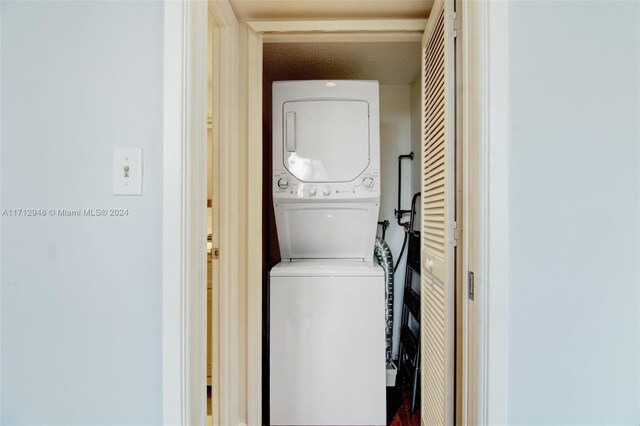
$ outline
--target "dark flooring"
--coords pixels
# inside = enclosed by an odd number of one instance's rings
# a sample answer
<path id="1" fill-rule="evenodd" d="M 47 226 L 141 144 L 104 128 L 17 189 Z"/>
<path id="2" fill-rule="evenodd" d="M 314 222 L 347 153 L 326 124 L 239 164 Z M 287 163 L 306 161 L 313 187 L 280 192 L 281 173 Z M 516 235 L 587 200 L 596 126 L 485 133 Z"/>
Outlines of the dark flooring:
<path id="1" fill-rule="evenodd" d="M 411 393 L 408 385 L 400 382 L 397 387 L 387 387 L 387 424 L 391 426 L 420 426 L 419 395 L 418 396 L 418 407 L 414 413 L 410 413 L 411 397 Z"/>

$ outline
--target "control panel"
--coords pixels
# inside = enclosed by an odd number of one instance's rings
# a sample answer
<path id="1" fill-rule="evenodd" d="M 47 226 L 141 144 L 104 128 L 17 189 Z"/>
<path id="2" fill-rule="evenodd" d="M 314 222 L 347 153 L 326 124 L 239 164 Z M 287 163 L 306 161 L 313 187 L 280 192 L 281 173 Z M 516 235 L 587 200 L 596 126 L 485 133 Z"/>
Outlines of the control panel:
<path id="1" fill-rule="evenodd" d="M 273 177 L 273 192 L 274 198 L 295 200 L 324 201 L 331 201 L 355 199 L 368 199 L 380 196 L 380 177 L 378 171 L 368 170 L 352 181 L 348 182 L 335 182 L 321 183 L 317 182 L 311 183 L 301 182 L 286 171 L 282 170 L 280 171 L 275 171 Z"/>

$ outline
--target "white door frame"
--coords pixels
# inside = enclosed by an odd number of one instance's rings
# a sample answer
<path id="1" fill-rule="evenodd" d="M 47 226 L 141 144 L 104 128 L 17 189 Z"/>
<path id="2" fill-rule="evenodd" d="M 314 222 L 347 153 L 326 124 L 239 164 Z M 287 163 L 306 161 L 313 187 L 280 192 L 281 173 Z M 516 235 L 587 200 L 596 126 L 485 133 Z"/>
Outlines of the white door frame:
<path id="1" fill-rule="evenodd" d="M 241 280 L 243 266 L 240 260 L 244 244 L 241 230 L 245 224 L 238 213 L 243 203 L 238 194 L 243 192 L 241 186 L 242 179 L 237 176 L 242 167 L 241 152 L 241 131 L 239 90 L 240 80 L 239 26 L 232 8 L 227 1 L 208 1 L 213 29 L 213 74 L 212 89 L 214 101 L 213 116 L 214 143 L 219 149 L 218 177 L 219 200 L 212 200 L 219 203 L 219 256 L 217 276 L 217 286 L 212 293 L 212 345 L 212 408 L 214 425 L 238 425 L 241 419 L 240 407 L 241 385 L 239 376 L 243 368 L 238 355 L 241 350 L 240 337 L 242 333 L 238 313 L 242 304 L 238 284 Z"/>
<path id="2" fill-rule="evenodd" d="M 462 17 L 460 38 L 463 58 L 462 86 L 468 89 L 463 93 L 462 110 L 464 123 L 462 131 L 463 144 L 464 186 L 468 189 L 463 196 L 465 224 L 464 243 L 466 263 L 464 271 L 473 271 L 475 276 L 475 302 L 465 301 L 468 320 L 472 322 L 471 333 L 465 337 L 470 349 L 469 377 L 468 388 L 464 391 L 469 395 L 468 424 L 489 425 L 507 425 L 508 330 L 508 117 L 508 3 L 489 0 L 461 2 Z"/>
<path id="3" fill-rule="evenodd" d="M 207 400 L 204 391 L 206 384 L 206 328 L 200 318 L 206 315 L 206 190 L 206 77 L 199 70 L 206 70 L 207 18 L 206 4 L 167 0 L 164 4 L 164 98 L 163 221 L 163 322 L 162 327 L 163 344 L 163 423 L 168 424 L 196 424 L 202 421 L 201 411 Z"/>
<path id="4" fill-rule="evenodd" d="M 378 40 L 387 36 L 395 40 L 406 40 L 412 30 L 395 20 L 305 21 L 249 22 L 245 33 L 226 1 L 211 1 L 209 7 L 215 17 L 220 41 L 214 59 L 220 66 L 215 96 L 219 96 L 218 122 L 220 127 L 220 176 L 221 194 L 220 287 L 214 301 L 214 350 L 213 373 L 218 392 L 214 394 L 215 425 L 261 424 L 262 361 L 262 186 L 262 41 L 294 36 L 299 41 L 316 39 L 320 34 L 328 40 Z M 165 424 L 202 424 L 202 400 L 206 383 L 205 312 L 203 303 L 187 303 L 197 295 L 206 301 L 206 216 L 206 165 L 204 161 L 206 134 L 206 10 L 199 1 L 165 1 L 164 69 L 165 73 L 164 115 L 163 306 L 163 418 Z M 474 270 L 476 279 L 475 301 L 466 304 L 476 330 L 468 338 L 473 352 L 468 393 L 469 405 L 467 424 L 507 424 L 507 382 L 508 184 L 507 132 L 508 128 L 507 3 L 482 0 L 475 2 L 463 2 L 461 34 L 464 61 L 463 82 L 468 89 L 463 99 L 463 137 L 465 173 L 465 241 L 469 261 L 464 268 Z M 425 20 L 417 20 L 413 24 L 423 31 Z"/>
<path id="5" fill-rule="evenodd" d="M 207 18 L 211 15 L 214 34 L 213 59 L 214 63 L 213 84 L 214 105 L 225 105 L 213 111 L 214 138 L 219 145 L 219 169 L 217 175 L 220 187 L 220 218 L 220 258 L 217 270 L 219 287 L 213 289 L 212 342 L 212 376 L 214 424 L 229 425 L 239 424 L 240 414 L 240 381 L 238 301 L 238 283 L 243 267 L 237 260 L 244 244 L 238 231 L 243 225 L 237 214 L 240 203 L 236 190 L 239 158 L 239 83 L 238 24 L 228 2 L 214 1 L 166 0 L 164 8 L 164 120 L 163 201 L 163 322 L 162 326 L 163 346 L 163 425 L 206 425 L 206 299 L 206 215 L 207 187 L 206 146 L 208 61 L 207 56 Z"/>

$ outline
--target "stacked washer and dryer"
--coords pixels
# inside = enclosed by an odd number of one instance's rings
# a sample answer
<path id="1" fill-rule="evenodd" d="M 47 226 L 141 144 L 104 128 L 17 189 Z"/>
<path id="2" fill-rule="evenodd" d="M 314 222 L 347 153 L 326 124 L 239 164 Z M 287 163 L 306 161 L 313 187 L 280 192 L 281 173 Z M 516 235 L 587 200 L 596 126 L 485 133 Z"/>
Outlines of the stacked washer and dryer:
<path id="1" fill-rule="evenodd" d="M 270 421 L 272 425 L 386 425 L 385 306 L 384 270 L 374 261 L 373 251 L 379 211 L 380 193 L 379 92 L 377 81 L 299 81 L 277 82 L 273 83 L 273 200 L 282 261 L 270 271 Z"/>

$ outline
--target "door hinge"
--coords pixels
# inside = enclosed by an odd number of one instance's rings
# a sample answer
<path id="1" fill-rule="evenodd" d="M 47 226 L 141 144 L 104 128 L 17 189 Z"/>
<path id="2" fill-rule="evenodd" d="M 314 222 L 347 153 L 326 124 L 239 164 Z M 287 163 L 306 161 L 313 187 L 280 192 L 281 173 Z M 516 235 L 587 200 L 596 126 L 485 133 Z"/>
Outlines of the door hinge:
<path id="1" fill-rule="evenodd" d="M 452 226 L 453 238 L 453 245 L 458 248 L 459 241 L 462 237 L 462 230 L 457 226 L 457 222 L 453 222 Z"/>
<path id="2" fill-rule="evenodd" d="M 457 12 L 454 11 L 452 15 L 453 25 L 453 36 L 454 38 L 458 36 L 459 26 L 457 16 Z"/>
<path id="3" fill-rule="evenodd" d="M 468 297 L 470 300 L 474 300 L 475 285 L 474 278 L 474 274 L 471 270 L 468 273 Z"/>

